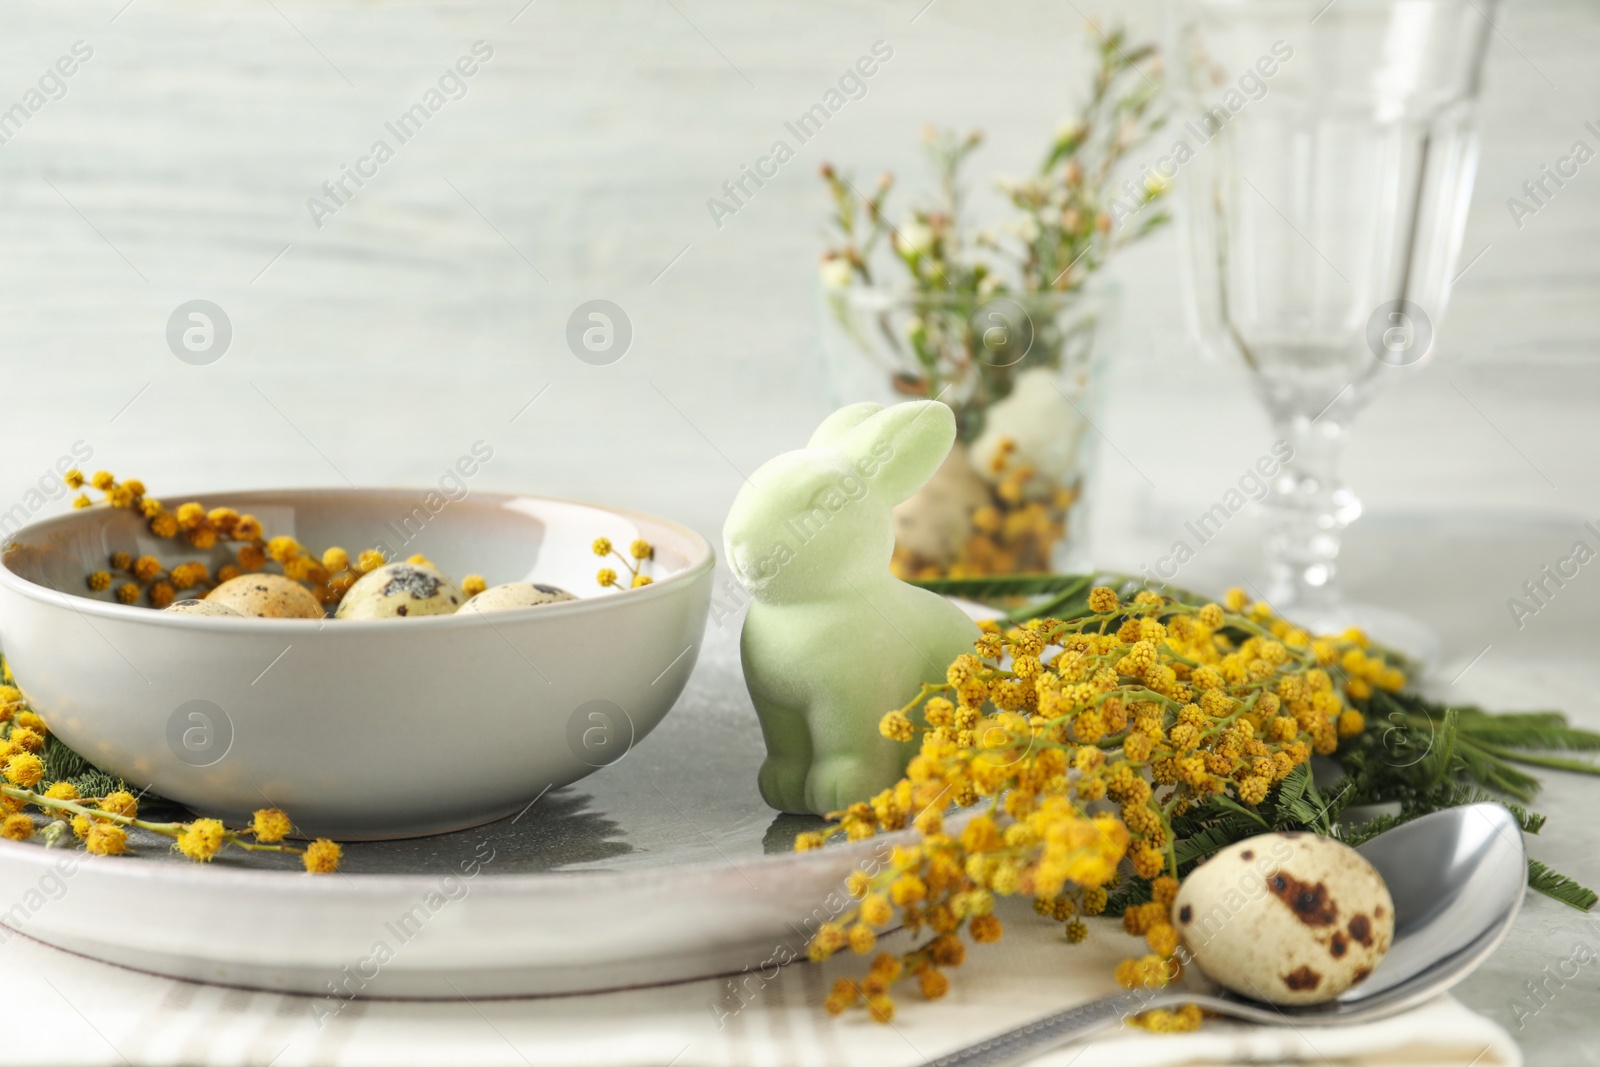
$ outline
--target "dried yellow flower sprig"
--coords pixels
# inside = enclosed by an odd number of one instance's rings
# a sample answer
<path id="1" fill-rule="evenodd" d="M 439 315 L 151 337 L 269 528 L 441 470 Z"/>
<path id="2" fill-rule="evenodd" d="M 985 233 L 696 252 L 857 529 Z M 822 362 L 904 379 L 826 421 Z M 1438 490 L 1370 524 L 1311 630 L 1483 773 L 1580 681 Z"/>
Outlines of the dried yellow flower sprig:
<path id="1" fill-rule="evenodd" d="M 1073 620 L 1037 619 L 1003 633 L 991 622 L 970 653 L 951 662 L 944 683 L 924 685 L 906 705 L 885 715 L 879 730 L 894 741 L 922 740 L 903 780 L 869 800 L 832 815 L 838 826 L 797 837 L 797 849 L 818 848 L 837 835 L 854 841 L 912 826 L 919 839 L 896 847 L 883 871 L 852 876 L 849 889 L 859 902 L 819 929 L 808 950 L 819 961 L 847 947 L 861 955 L 873 951 L 878 931 L 898 919 L 915 934 L 927 929 L 933 938 L 897 957 L 879 955 L 863 982 L 841 981 L 826 1003 L 832 1013 L 862 1002 L 882 1022 L 893 1016 L 892 986 L 914 976 L 924 996 L 940 997 L 949 985 L 941 971 L 963 960 L 962 929 L 977 943 L 999 939 L 1003 929 L 992 911 L 996 896 L 1032 895 L 1037 912 L 1063 924 L 1068 942 L 1084 941 L 1088 931 L 1081 918 L 1105 912 L 1110 890 L 1125 876 L 1148 883 L 1150 902 L 1126 908 L 1123 928 L 1146 941 L 1148 954 L 1121 963 L 1116 976 L 1128 988 L 1165 985 L 1181 972 L 1170 908 L 1179 884 L 1172 818 L 1224 793 L 1241 805 L 1256 806 L 1295 768 L 1364 730 L 1364 718 L 1343 698 L 1404 687 L 1404 674 L 1372 653 L 1362 633 L 1317 639 L 1232 589 L 1221 604 L 1189 605 L 1146 589 L 1125 605 L 1111 588 L 1097 587 L 1089 597 L 1090 615 Z M 1151 1029 L 1192 1029 L 1199 1013 L 1182 1010 L 1146 1013 L 1139 1021 Z M 988 804 L 947 827 L 946 817 L 986 800 Z M 1118 812 L 1089 810 L 1107 799 Z"/>
<path id="2" fill-rule="evenodd" d="M 81 489 L 86 485 L 100 491 L 107 506 L 137 511 L 145 517 L 150 532 L 161 539 L 182 541 L 199 550 L 211 550 L 219 541 L 236 543 L 235 562 L 218 567 L 214 575 L 204 561 L 185 562 L 167 569 L 152 555 L 131 559 L 128 553 L 113 553 L 108 569 L 94 571 L 86 581 L 91 590 L 102 591 L 114 585 L 118 601 L 132 605 L 145 596 L 153 607 L 166 608 L 182 590 L 207 590 L 240 574 L 261 571 L 270 561 L 280 564 L 286 576 L 307 583 L 323 604 L 333 606 L 364 571 L 383 565 L 383 554 L 371 549 L 352 560 L 345 550 L 336 546 L 316 555 L 290 537 L 266 537 L 260 519 L 227 507 L 207 508 L 199 502 L 186 502 L 173 511 L 147 493 L 143 482 L 135 478 L 120 482 L 108 471 L 97 471 L 88 479 L 76 468 L 64 476 L 69 487 Z M 74 499 L 74 507 L 90 507 L 94 503 L 85 492 Z"/>
<path id="3" fill-rule="evenodd" d="M 631 578 L 628 588 L 638 588 L 652 584 L 653 578 L 642 573 L 645 563 L 654 558 L 654 546 L 641 539 L 636 539 L 630 545 L 627 557 L 616 549 L 608 538 L 599 537 L 592 544 L 592 550 L 597 557 L 615 556 L 621 563 Z M 602 567 L 597 573 L 597 582 L 603 587 L 620 587 L 622 583 L 617 571 L 610 567 Z"/>
<path id="4" fill-rule="evenodd" d="M 333 840 L 316 839 L 303 848 L 281 843 L 293 828 L 288 816 L 276 809 L 257 810 L 249 829 L 230 829 L 216 819 L 201 818 L 188 822 L 156 822 L 138 819 L 139 799 L 122 789 L 100 797 L 81 797 L 71 781 L 44 782 L 46 763 L 40 755 L 49 732 L 42 719 L 26 705 L 19 690 L 10 685 L 0 685 L 0 719 L 4 719 L 4 736 L 0 738 L 0 767 L 5 781 L 0 784 L 0 837 L 24 842 L 35 834 L 35 819 L 23 809 L 30 806 L 59 819 L 72 830 L 88 852 L 99 855 L 119 855 L 128 851 L 127 827 L 135 827 L 174 839 L 173 849 L 198 862 L 210 861 L 223 847 L 297 854 L 310 873 L 329 873 L 337 869 L 343 851 Z M 59 828 L 51 836 L 62 836 Z"/>
<path id="5" fill-rule="evenodd" d="M 213 573 L 204 561 L 185 562 L 166 569 L 154 556 L 131 557 L 128 552 L 113 553 L 107 569 L 93 571 L 86 580 L 89 589 L 99 592 L 115 586 L 115 595 L 120 602 L 134 605 L 143 595 L 154 608 L 166 608 L 180 591 L 197 590 L 204 592 L 243 573 L 261 572 L 270 562 L 278 564 L 287 577 L 306 584 L 325 607 L 334 608 L 359 577 L 387 563 L 384 552 L 371 548 L 353 556 L 339 545 L 315 553 L 290 536 L 267 537 L 259 519 L 227 507 L 207 508 L 197 502 L 186 502 L 171 512 L 158 500 L 147 495 L 144 483 L 136 478 L 118 482 L 110 472 L 100 471 L 88 478 L 75 468 L 63 476 L 70 488 L 81 489 L 86 485 L 100 491 L 107 506 L 138 511 L 146 517 L 151 533 L 163 539 L 186 541 L 196 549 L 209 550 L 220 541 L 238 543 L 234 563 L 222 565 Z M 462 582 L 462 591 L 470 597 L 487 588 L 483 577 L 471 573 Z M 79 508 L 94 506 L 94 501 L 82 492 L 72 502 Z M 413 554 L 407 562 L 427 565 L 426 557 Z"/>
<path id="6" fill-rule="evenodd" d="M 74 835 L 84 841 L 87 852 L 112 856 L 128 852 L 126 826 L 132 826 L 174 839 L 173 849 L 198 862 L 210 861 L 223 847 L 232 846 L 246 850 L 298 854 L 308 873 L 330 873 L 336 870 L 342 857 L 342 848 L 330 839 L 315 839 L 303 848 L 278 842 L 289 829 L 287 816 L 276 808 L 255 811 L 251 829 L 230 829 L 216 819 L 202 818 L 187 822 L 157 823 L 119 812 L 119 804 L 135 812 L 137 802 L 131 793 L 117 792 L 102 798 L 71 799 L 49 794 L 72 788 L 69 783 L 56 782 L 43 793 L 11 785 L 0 785 L 6 809 L 18 804 L 18 811 L 5 816 L 3 837 L 26 841 L 34 831 L 32 818 L 20 810 L 22 805 L 32 805 L 68 820 Z M 14 757 L 6 762 L 6 778 L 13 781 L 13 765 L 19 758 Z M 17 769 L 26 777 L 29 772 L 25 767 Z"/>
<path id="7" fill-rule="evenodd" d="M 1048 571 L 1054 546 L 1065 536 L 1067 515 L 1078 495 L 1077 485 L 1061 486 L 1042 475 L 1033 465 L 1018 459 L 1014 439 L 1002 436 L 987 463 L 991 473 L 1000 479 L 987 490 L 990 502 L 974 509 L 970 518 L 972 531 L 952 561 L 924 558 L 901 543 L 895 546 L 890 571 L 904 580 L 963 578 Z"/>

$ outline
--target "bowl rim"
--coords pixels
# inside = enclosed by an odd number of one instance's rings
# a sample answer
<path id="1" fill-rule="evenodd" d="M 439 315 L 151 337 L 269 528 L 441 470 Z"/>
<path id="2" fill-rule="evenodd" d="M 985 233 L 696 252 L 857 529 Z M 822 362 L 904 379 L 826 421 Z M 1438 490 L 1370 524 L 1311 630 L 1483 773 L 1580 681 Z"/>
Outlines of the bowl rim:
<path id="1" fill-rule="evenodd" d="M 470 496 L 502 503 L 519 500 L 572 505 L 666 528 L 692 546 L 691 560 L 683 569 L 644 586 L 608 594 L 484 614 L 475 612 L 468 617 L 459 612 L 406 619 L 301 619 L 201 616 L 101 600 L 40 584 L 15 572 L 5 557 L 30 534 L 37 537 L 111 511 L 106 506 L 74 510 L 33 521 L 6 538 L 0 553 L 0 587 L 32 600 L 111 620 L 137 621 L 225 633 L 271 632 L 307 634 L 326 630 L 335 622 L 334 632 L 370 632 L 375 629 L 393 631 L 398 620 L 407 628 L 449 626 L 498 628 L 498 623 L 547 616 L 565 618 L 622 603 L 624 593 L 629 604 L 672 595 L 714 569 L 717 557 L 711 543 L 697 531 L 681 523 L 651 513 L 584 500 L 512 491 L 476 490 Z M 394 494 L 407 494 L 420 498 L 435 489 L 391 486 L 275 488 L 162 495 L 171 499 L 267 502 L 268 498 Z"/>

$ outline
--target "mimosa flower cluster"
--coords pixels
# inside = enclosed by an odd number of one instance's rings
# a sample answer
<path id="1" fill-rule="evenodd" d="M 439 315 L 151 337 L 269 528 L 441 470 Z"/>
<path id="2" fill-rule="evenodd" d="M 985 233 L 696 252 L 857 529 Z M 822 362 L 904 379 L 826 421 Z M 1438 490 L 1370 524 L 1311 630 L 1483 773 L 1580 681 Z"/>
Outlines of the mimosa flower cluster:
<path id="1" fill-rule="evenodd" d="M 919 580 L 1044 572 L 1050 568 L 1054 546 L 1065 536 L 1067 515 L 1079 494 L 1078 486 L 1055 485 L 1031 464 L 1017 458 L 1015 440 L 1003 436 L 987 466 L 999 481 L 988 487 L 989 502 L 974 509 L 970 517 L 972 531 L 954 559 L 948 563 L 922 557 L 902 543 L 895 546 L 890 571 L 904 580 Z"/>
<path id="2" fill-rule="evenodd" d="M 88 478 L 74 468 L 64 476 L 73 489 L 91 487 L 102 492 L 104 504 L 142 514 L 152 535 L 210 552 L 219 543 L 234 544 L 233 561 L 213 568 L 205 559 L 167 566 L 154 556 L 116 552 L 109 557 L 109 568 L 93 571 L 85 582 L 96 593 L 114 588 L 117 601 L 130 605 L 144 600 L 157 609 L 169 606 L 180 594 L 201 597 L 217 585 L 241 574 L 263 571 L 270 562 L 278 565 L 284 575 L 307 585 L 325 607 L 333 609 L 362 575 L 387 563 L 384 553 L 372 548 L 353 555 L 337 545 L 316 553 L 285 534 L 268 538 L 258 517 L 227 507 L 208 508 L 194 500 L 169 510 L 159 499 L 149 496 L 141 479 L 118 480 L 108 471 L 98 471 Z M 487 588 L 482 576 L 474 574 L 464 577 L 461 589 L 469 597 Z M 94 501 L 84 492 L 73 501 L 76 508 L 93 507 Z M 429 561 L 421 554 L 409 557 L 408 563 L 428 565 Z"/>
<path id="3" fill-rule="evenodd" d="M 119 482 L 109 471 L 98 471 L 88 477 L 75 468 L 63 476 L 71 489 L 93 488 L 103 494 L 103 504 L 142 514 L 152 535 L 210 553 L 219 543 L 234 545 L 232 562 L 213 567 L 207 560 L 198 559 L 168 566 L 155 556 L 116 552 L 108 558 L 108 567 L 91 572 L 85 580 L 90 591 L 113 591 L 118 602 L 164 608 L 183 596 L 200 598 L 218 585 L 244 573 L 260 572 L 275 563 L 286 577 L 304 583 L 327 609 L 334 610 L 359 577 L 388 563 L 384 553 L 374 547 L 353 555 L 338 545 L 317 553 L 286 534 L 268 537 L 258 517 L 227 507 L 211 507 L 192 501 L 171 509 L 149 494 L 142 480 L 130 478 Z M 627 557 L 615 551 L 607 538 L 594 541 L 596 555 L 616 555 L 626 568 L 629 589 L 651 584 L 653 579 L 641 571 L 654 556 L 654 547 L 644 540 L 633 540 Z M 469 573 L 461 582 L 461 591 L 469 598 L 488 588 L 483 576 Z M 601 568 L 596 577 L 601 586 L 622 586 L 614 568 Z M 96 503 L 83 491 L 72 501 L 75 508 L 91 507 Z M 414 554 L 406 562 L 433 566 L 424 555 Z"/>
<path id="4" fill-rule="evenodd" d="M 626 556 L 616 549 L 608 538 L 599 537 L 591 545 L 594 554 L 602 559 L 613 556 L 622 564 L 627 576 L 626 584 L 613 567 L 603 567 L 598 570 L 596 580 L 601 587 L 639 588 L 652 584 L 654 579 L 642 572 L 645 564 L 654 557 L 655 548 L 642 538 L 632 541 Z"/>
<path id="5" fill-rule="evenodd" d="M 1089 596 L 1089 615 L 1069 620 L 1042 618 L 1003 632 L 990 623 L 971 652 L 950 663 L 943 683 L 924 685 L 910 702 L 882 717 L 883 736 L 920 746 L 900 783 L 834 816 L 838 826 L 798 837 L 797 849 L 819 848 L 836 835 L 853 841 L 910 827 L 917 833 L 872 877 L 858 872 L 849 886 L 859 903 L 817 931 L 810 956 L 821 960 L 847 947 L 863 955 L 873 950 L 878 931 L 897 921 L 929 939 L 899 956 L 880 955 L 863 981 L 841 980 L 827 1003 L 835 1013 L 862 1002 L 880 1022 L 892 1017 L 894 984 L 913 977 L 925 997 L 941 996 L 949 985 L 943 972 L 965 958 L 961 930 L 976 944 L 1000 939 L 995 897 L 1025 895 L 1075 943 L 1088 936 L 1083 917 L 1104 913 L 1112 890 L 1133 903 L 1123 911 L 1124 929 L 1144 939 L 1148 951 L 1119 965 L 1116 977 L 1128 988 L 1161 986 L 1179 975 L 1178 935 L 1170 914 L 1179 874 L 1171 820 L 1198 805 L 1219 801 L 1254 809 L 1295 768 L 1365 730 L 1364 716 L 1346 698 L 1403 688 L 1405 677 L 1353 630 L 1337 638 L 1315 638 L 1233 589 L 1221 604 L 1191 605 L 1145 590 L 1124 604 L 1113 589 L 1097 586 Z M 1141 1022 L 1154 1029 L 1192 1029 L 1200 1015 L 1185 1010 L 1146 1013 Z"/>
<path id="6" fill-rule="evenodd" d="M 6 668 L 0 694 L 0 837 L 23 842 L 39 834 L 52 845 L 70 833 L 91 854 L 111 856 L 130 852 L 128 830 L 131 826 L 173 839 L 172 849 L 194 861 L 207 862 L 224 848 L 298 854 L 308 873 L 330 873 L 338 869 L 343 850 L 332 840 L 316 839 L 302 846 L 283 843 L 294 830 L 290 818 L 277 808 L 255 811 L 250 827 L 229 827 L 217 819 L 200 818 L 187 822 L 155 822 L 139 818 L 139 798 L 125 789 L 112 790 L 101 796 L 82 796 L 73 782 L 64 778 L 50 780 L 46 749 L 49 731 L 42 718 L 27 705 Z"/>

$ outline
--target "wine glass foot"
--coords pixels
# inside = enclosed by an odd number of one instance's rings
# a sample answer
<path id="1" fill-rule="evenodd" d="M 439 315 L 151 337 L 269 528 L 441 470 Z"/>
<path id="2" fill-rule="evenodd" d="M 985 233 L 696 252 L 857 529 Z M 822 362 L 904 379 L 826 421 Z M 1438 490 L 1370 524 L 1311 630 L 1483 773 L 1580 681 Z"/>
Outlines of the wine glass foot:
<path id="1" fill-rule="evenodd" d="M 1279 605 L 1284 616 L 1314 634 L 1340 634 L 1352 627 L 1358 627 L 1375 643 L 1398 653 L 1410 661 L 1414 673 L 1419 675 L 1435 669 L 1442 661 L 1445 649 L 1443 640 L 1433 628 L 1409 615 L 1376 605 L 1359 602 L 1342 601 L 1327 607 L 1303 607 Z"/>

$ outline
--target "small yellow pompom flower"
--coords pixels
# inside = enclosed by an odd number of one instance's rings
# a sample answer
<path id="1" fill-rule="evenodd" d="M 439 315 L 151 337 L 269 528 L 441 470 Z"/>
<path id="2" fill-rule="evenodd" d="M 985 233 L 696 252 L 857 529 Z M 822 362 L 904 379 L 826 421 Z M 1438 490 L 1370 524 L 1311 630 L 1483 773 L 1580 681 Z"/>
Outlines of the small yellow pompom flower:
<path id="1" fill-rule="evenodd" d="M 86 495 L 80 494 L 72 500 L 72 506 L 77 509 L 86 508 L 92 506 L 92 500 Z"/>
<path id="2" fill-rule="evenodd" d="M 4 772 L 6 779 L 15 785 L 25 788 L 31 788 L 42 780 L 44 772 L 43 764 L 39 757 L 29 752 L 22 752 L 10 756 L 5 765 Z"/>
<path id="3" fill-rule="evenodd" d="M 58 781 L 51 784 L 44 792 L 44 796 L 51 799 L 71 801 L 78 799 L 79 794 L 76 788 L 68 781 Z"/>
<path id="4" fill-rule="evenodd" d="M 1000 940 L 1004 929 L 999 919 L 990 912 L 982 915 L 974 916 L 969 922 L 969 932 L 976 943 L 987 943 Z"/>
<path id="5" fill-rule="evenodd" d="M 99 593 L 111 587 L 112 581 L 111 575 L 106 570 L 96 570 L 89 575 L 87 581 L 88 588 Z"/>
<path id="6" fill-rule="evenodd" d="M 138 802 L 136 797 L 125 790 L 118 790 L 102 798 L 98 805 L 101 810 L 112 814 L 136 819 L 138 812 Z"/>
<path id="7" fill-rule="evenodd" d="M 335 546 L 325 550 L 321 557 L 322 565 L 331 572 L 336 573 L 347 568 L 350 562 L 347 551 L 341 547 Z"/>
<path id="8" fill-rule="evenodd" d="M 193 529 L 206 519 L 206 509 L 200 504 L 196 502 L 187 502 L 179 506 L 175 514 L 179 527 L 185 530 Z"/>
<path id="9" fill-rule="evenodd" d="M 85 483 L 85 477 L 79 468 L 73 468 L 64 473 L 63 478 L 67 486 L 72 489 L 81 489 Z"/>
<path id="10" fill-rule="evenodd" d="M 165 539 L 170 539 L 178 533 L 178 524 L 175 516 L 167 512 L 161 512 L 150 518 L 149 528 L 155 536 Z"/>
<path id="11" fill-rule="evenodd" d="M 259 539 L 262 535 L 263 529 L 260 520 L 251 514 L 240 514 L 232 532 L 234 539 L 242 541 L 253 541 Z"/>
<path id="12" fill-rule="evenodd" d="M 293 537 L 285 536 L 277 536 L 268 541 L 266 547 L 267 554 L 272 560 L 281 563 L 300 555 L 300 547 Z"/>
<path id="13" fill-rule="evenodd" d="M 629 552 L 633 559 L 638 560 L 644 560 L 652 558 L 653 554 L 653 547 L 646 541 L 641 539 L 633 541 L 630 545 Z"/>
<path id="14" fill-rule="evenodd" d="M 635 575 L 631 583 L 631 588 L 639 588 L 653 584 L 653 579 L 647 575 Z"/>
<path id="15" fill-rule="evenodd" d="M 109 489 L 114 483 L 114 476 L 109 472 L 102 470 L 94 473 L 89 482 L 93 487 L 102 491 Z"/>
<path id="16" fill-rule="evenodd" d="M 617 575 L 614 569 L 608 568 L 601 568 L 597 573 L 597 583 L 603 587 L 610 587 L 616 585 L 617 581 Z"/>
<path id="17" fill-rule="evenodd" d="M 305 868 L 308 872 L 316 874 L 333 872 L 337 869 L 342 857 L 342 848 L 331 840 L 318 838 L 309 844 L 302 857 Z"/>
<path id="18" fill-rule="evenodd" d="M 1100 586 L 1092 588 L 1088 600 L 1090 610 L 1098 614 L 1108 614 L 1116 611 L 1119 606 L 1119 599 L 1115 591 L 1107 587 Z"/>
<path id="19" fill-rule="evenodd" d="M 1176 929 L 1168 923 L 1159 923 L 1151 928 L 1146 934 L 1146 940 L 1152 952 L 1160 956 L 1165 957 L 1172 955 L 1177 949 L 1179 939 Z"/>
<path id="20" fill-rule="evenodd" d="M 74 816 L 71 820 L 71 825 L 73 832 L 76 837 L 81 839 L 86 837 L 91 832 L 93 824 L 89 817 L 80 814 Z"/>
<path id="21" fill-rule="evenodd" d="M 598 537 L 592 544 L 592 549 L 595 555 L 602 557 L 609 555 L 613 550 L 613 546 L 609 539 L 602 537 Z"/>
<path id="22" fill-rule="evenodd" d="M 461 590 L 468 597 L 474 596 L 486 590 L 487 586 L 484 578 L 477 574 L 470 574 L 465 576 L 461 584 Z"/>
<path id="23" fill-rule="evenodd" d="M 909 904 L 913 904 L 923 899 L 926 895 L 926 887 L 922 880 L 913 874 L 903 874 L 891 884 L 890 895 L 895 902 L 903 907 Z"/>
<path id="24" fill-rule="evenodd" d="M 262 809 L 254 812 L 252 827 L 252 831 L 257 841 L 264 843 L 273 843 L 281 841 L 292 829 L 291 822 L 285 813 L 277 809 Z"/>
<path id="25" fill-rule="evenodd" d="M 32 836 L 34 829 L 34 824 L 32 819 L 28 814 L 17 813 L 7 816 L 0 824 L 0 836 L 15 841 L 26 841 Z"/>
<path id="26" fill-rule="evenodd" d="M 385 561 L 383 553 L 375 549 L 369 549 L 361 552 L 358 557 L 356 569 L 364 574 L 383 566 Z"/>
<path id="27" fill-rule="evenodd" d="M 108 823 L 96 823 L 87 829 L 85 837 L 87 852 L 99 855 L 118 855 L 126 852 L 127 834 L 122 827 Z"/>
<path id="28" fill-rule="evenodd" d="M 1083 892 L 1083 914 L 1088 915 L 1098 915 L 1106 910 L 1107 898 L 1111 895 L 1106 892 L 1106 886 L 1092 886 Z"/>
<path id="29" fill-rule="evenodd" d="M 891 740 L 901 742 L 910 741 L 914 735 L 914 728 L 911 720 L 897 710 L 885 714 L 879 723 L 879 731 L 882 736 Z"/>
<path id="30" fill-rule="evenodd" d="M 179 835 L 175 844 L 176 849 L 190 859 L 202 862 L 211 860 L 223 844 L 225 829 L 220 821 L 213 819 L 197 819 L 186 827 Z"/>
<path id="31" fill-rule="evenodd" d="M 949 980 L 943 973 L 935 969 L 929 969 L 920 976 L 919 983 L 921 993 L 927 1000 L 936 1000 L 942 998 L 949 990 Z"/>
<path id="32" fill-rule="evenodd" d="M 120 603 L 130 605 L 136 603 L 141 595 L 140 586 L 130 582 L 124 582 L 116 588 L 116 598 Z"/>

